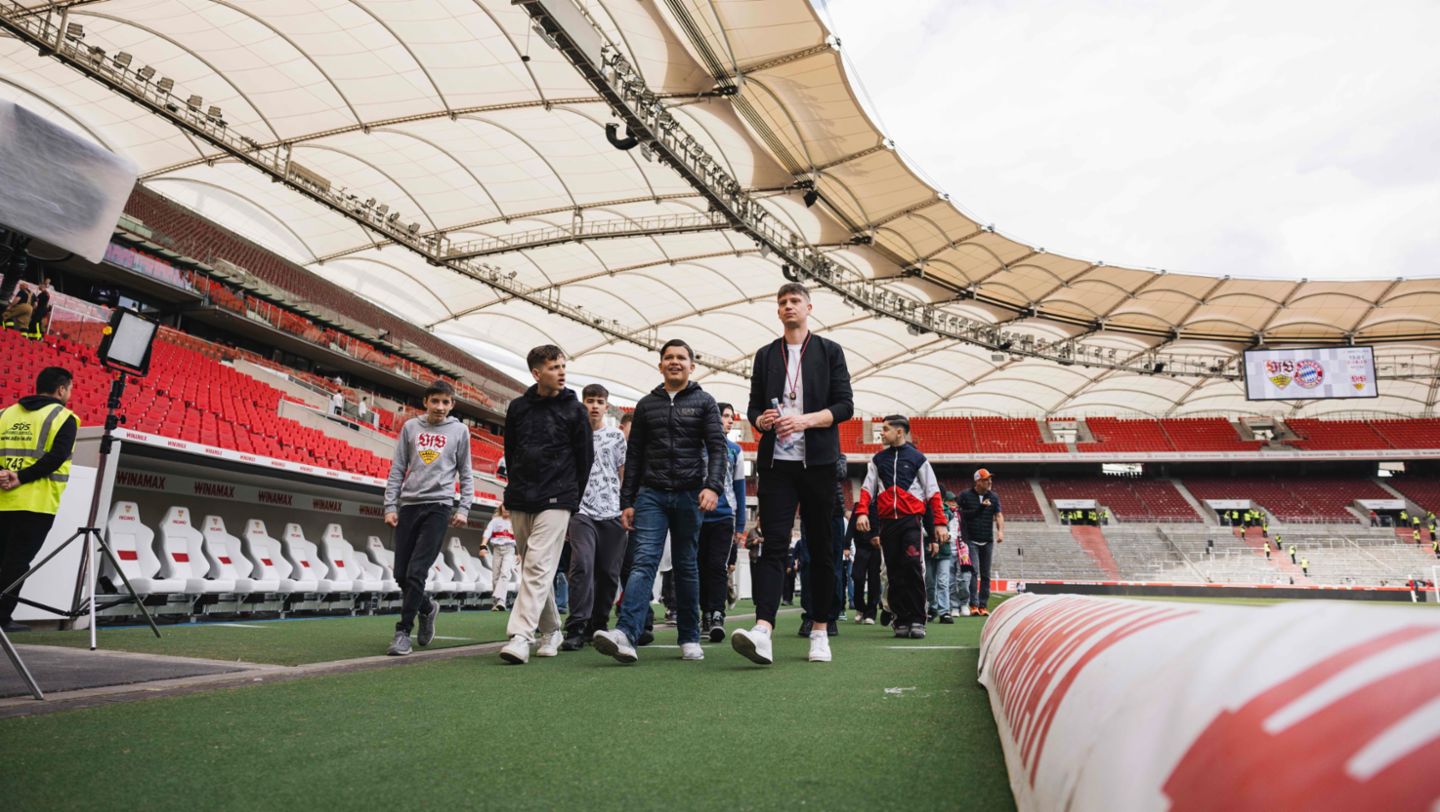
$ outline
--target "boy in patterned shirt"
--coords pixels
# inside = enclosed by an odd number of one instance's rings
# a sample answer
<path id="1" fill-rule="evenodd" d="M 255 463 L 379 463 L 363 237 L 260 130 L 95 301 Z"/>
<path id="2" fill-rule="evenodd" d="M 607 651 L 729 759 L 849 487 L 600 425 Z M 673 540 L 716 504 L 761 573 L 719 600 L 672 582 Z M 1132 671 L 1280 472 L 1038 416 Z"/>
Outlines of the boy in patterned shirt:
<path id="1" fill-rule="evenodd" d="M 603 424 L 608 405 L 608 389 L 593 382 L 582 389 L 582 399 L 593 434 L 594 459 L 579 510 L 572 517 L 568 528 L 570 611 L 565 626 L 565 636 L 560 651 L 580 651 L 596 630 L 605 628 L 610 608 L 619 588 L 621 568 L 626 548 L 626 533 L 620 522 L 620 479 L 626 455 L 626 437 L 620 430 Z"/>

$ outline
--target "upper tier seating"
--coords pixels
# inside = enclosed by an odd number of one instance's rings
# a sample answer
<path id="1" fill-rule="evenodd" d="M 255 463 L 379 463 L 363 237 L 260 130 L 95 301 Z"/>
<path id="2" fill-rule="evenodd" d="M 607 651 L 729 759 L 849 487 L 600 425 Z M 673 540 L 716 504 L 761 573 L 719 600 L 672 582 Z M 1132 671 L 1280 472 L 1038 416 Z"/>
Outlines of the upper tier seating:
<path id="1" fill-rule="evenodd" d="M 1309 450 L 1343 450 L 1384 449 L 1392 447 L 1369 423 L 1358 421 L 1326 420 L 1291 418 L 1285 424 L 1301 438 L 1290 442 L 1294 447 Z"/>
<path id="2" fill-rule="evenodd" d="M 1184 451 L 1255 451 L 1266 444 L 1263 440 L 1241 440 L 1235 426 L 1228 420 L 1219 417 L 1207 418 L 1166 419 L 1158 422 L 1176 450 Z"/>
<path id="3" fill-rule="evenodd" d="M 1082 477 L 1048 478 L 1040 482 L 1048 499 L 1094 499 L 1111 511 L 1115 518 L 1122 521 L 1181 522 L 1199 522 L 1201 518 L 1169 480 L 1098 476 Z"/>
<path id="4" fill-rule="evenodd" d="M 1219 478 L 1186 477 L 1183 483 L 1197 499 L 1249 499 L 1263 507 L 1280 521 L 1307 523 L 1347 523 L 1360 521 L 1359 517 L 1345 509 L 1358 499 L 1388 499 L 1394 497 L 1369 479 L 1309 477 L 1280 480 L 1240 476 Z"/>
<path id="5" fill-rule="evenodd" d="M 1175 450 L 1159 421 L 1148 419 L 1135 420 L 1104 417 L 1092 417 L 1085 420 L 1094 438 L 1094 442 L 1076 443 L 1076 450 L 1083 452 L 1099 452 L 1160 451 Z"/>

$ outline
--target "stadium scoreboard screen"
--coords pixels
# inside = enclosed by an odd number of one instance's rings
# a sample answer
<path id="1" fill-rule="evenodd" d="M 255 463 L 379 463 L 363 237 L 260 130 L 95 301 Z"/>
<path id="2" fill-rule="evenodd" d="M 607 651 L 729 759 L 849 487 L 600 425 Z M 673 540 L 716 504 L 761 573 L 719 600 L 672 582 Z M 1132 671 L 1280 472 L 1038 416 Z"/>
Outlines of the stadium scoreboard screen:
<path id="1" fill-rule="evenodd" d="M 1250 350 L 1244 353 L 1245 388 L 1247 400 L 1294 400 L 1371 398 L 1378 397 L 1373 347 L 1327 347 L 1306 349 Z"/>

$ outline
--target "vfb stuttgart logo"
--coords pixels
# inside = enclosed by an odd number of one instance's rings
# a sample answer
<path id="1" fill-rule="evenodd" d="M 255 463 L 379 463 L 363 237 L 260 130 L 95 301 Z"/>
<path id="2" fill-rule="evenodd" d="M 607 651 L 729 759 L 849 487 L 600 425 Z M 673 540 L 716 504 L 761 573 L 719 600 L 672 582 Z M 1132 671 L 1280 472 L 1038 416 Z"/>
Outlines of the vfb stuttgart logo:
<path id="1" fill-rule="evenodd" d="M 426 465 L 432 464 L 440 455 L 448 441 L 445 435 L 433 433 L 423 433 L 417 437 L 416 444 L 419 450 L 418 455 Z"/>

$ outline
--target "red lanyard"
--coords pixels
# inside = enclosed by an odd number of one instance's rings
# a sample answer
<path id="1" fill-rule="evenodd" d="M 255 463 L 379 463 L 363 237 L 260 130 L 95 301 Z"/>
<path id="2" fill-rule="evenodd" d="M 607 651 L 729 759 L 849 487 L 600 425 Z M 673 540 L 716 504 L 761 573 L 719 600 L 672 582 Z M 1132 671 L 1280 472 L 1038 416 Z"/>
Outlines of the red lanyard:
<path id="1" fill-rule="evenodd" d="M 784 394 L 788 394 L 788 400 L 793 401 L 797 399 L 797 387 L 803 376 L 803 358 L 813 333 L 808 333 L 800 349 L 800 356 L 797 362 L 795 377 L 791 378 L 788 368 L 788 344 L 785 345 L 786 357 L 786 390 Z"/>

